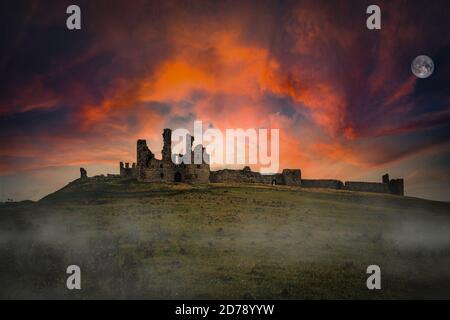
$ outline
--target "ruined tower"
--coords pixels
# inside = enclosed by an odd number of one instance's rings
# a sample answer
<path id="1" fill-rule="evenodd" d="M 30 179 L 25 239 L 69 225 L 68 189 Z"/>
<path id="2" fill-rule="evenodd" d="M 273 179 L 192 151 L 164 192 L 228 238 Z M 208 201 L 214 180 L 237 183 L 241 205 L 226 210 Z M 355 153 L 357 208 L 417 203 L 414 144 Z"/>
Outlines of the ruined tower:
<path id="1" fill-rule="evenodd" d="M 146 140 L 138 140 L 137 143 L 137 165 L 138 167 L 145 166 L 146 164 L 147 156 L 147 152 L 148 148 L 147 147 Z"/>
<path id="2" fill-rule="evenodd" d="M 84 168 L 80 168 L 80 179 L 87 179 L 87 172 Z"/>
<path id="3" fill-rule="evenodd" d="M 382 178 L 383 184 L 387 184 L 389 190 L 392 194 L 397 195 L 404 196 L 404 180 L 402 179 L 390 179 L 388 174 L 384 174 Z"/>
<path id="4" fill-rule="evenodd" d="M 150 159 L 154 158 L 154 154 L 151 152 L 147 146 L 146 140 L 138 140 L 137 143 L 137 158 L 136 171 L 137 177 L 142 179 L 144 176 L 144 170 L 148 163 Z"/>
<path id="5" fill-rule="evenodd" d="M 119 167 L 120 176 L 123 177 L 136 177 L 137 173 L 136 168 L 136 163 L 134 163 L 133 161 L 131 169 L 129 163 L 126 163 L 120 162 Z"/>
<path id="6" fill-rule="evenodd" d="M 164 161 L 171 161 L 171 157 L 172 153 L 171 148 L 171 136 L 172 132 L 171 129 L 169 129 L 165 128 L 163 134 L 163 140 L 162 159 Z"/>

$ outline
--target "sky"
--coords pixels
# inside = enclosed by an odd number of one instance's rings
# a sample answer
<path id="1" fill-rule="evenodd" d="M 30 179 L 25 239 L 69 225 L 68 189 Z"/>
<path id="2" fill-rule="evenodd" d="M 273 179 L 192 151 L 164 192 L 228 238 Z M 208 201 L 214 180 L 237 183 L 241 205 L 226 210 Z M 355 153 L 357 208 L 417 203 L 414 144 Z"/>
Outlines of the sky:
<path id="1" fill-rule="evenodd" d="M 18 1 L 7 0 L 0 3 L 0 201 L 38 199 L 79 177 L 79 167 L 85 167 L 90 175 L 119 172 L 119 161 L 135 162 L 136 139 L 146 139 L 151 150 L 158 156 L 162 147 L 162 128 L 192 128 L 194 120 L 201 120 L 205 126 L 224 130 L 228 128 L 280 128 L 280 168 L 301 168 L 304 178 L 333 178 L 345 181 L 380 181 L 385 172 L 393 178 L 404 178 L 406 195 L 450 202 L 450 3 L 446 1 L 376 1 L 381 9 L 381 30 L 368 30 L 366 9 L 373 1 L 146 1 L 142 0 L 124 1 Z M 416 78 L 411 71 L 411 61 L 421 53 L 430 56 L 435 62 L 435 72 L 427 79 Z M 66 28 L 66 9 L 71 3 L 81 6 L 82 30 L 70 31 Z"/>

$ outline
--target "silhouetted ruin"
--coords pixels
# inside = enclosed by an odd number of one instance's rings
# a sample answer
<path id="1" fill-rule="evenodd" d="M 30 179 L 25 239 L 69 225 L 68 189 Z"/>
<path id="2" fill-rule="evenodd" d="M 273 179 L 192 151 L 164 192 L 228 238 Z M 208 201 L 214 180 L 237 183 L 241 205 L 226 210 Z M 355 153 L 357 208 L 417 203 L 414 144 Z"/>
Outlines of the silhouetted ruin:
<path id="1" fill-rule="evenodd" d="M 80 168 L 80 178 L 82 179 L 86 179 L 87 177 L 87 172 L 84 168 Z"/>
<path id="2" fill-rule="evenodd" d="M 163 136 L 162 160 L 156 159 L 154 155 L 147 146 L 146 140 L 137 140 L 137 161 L 136 176 L 139 181 L 150 182 L 175 182 L 198 183 L 208 183 L 210 180 L 210 165 L 204 161 L 205 148 L 201 145 L 196 146 L 197 150 L 201 156 L 201 159 L 195 159 L 195 150 L 192 149 L 194 138 L 189 135 L 186 140 L 188 144 L 187 149 L 190 154 L 190 158 L 185 155 L 179 155 L 180 163 L 178 164 L 172 161 L 171 138 L 172 131 L 169 129 L 164 129 Z"/>
<path id="3" fill-rule="evenodd" d="M 123 177 L 131 177 L 135 178 L 137 176 L 136 163 L 132 163 L 132 167 L 130 169 L 130 165 L 131 164 L 127 163 L 120 162 L 119 167 L 120 165 L 120 176 Z"/>
<path id="4" fill-rule="evenodd" d="M 156 159 L 154 153 L 149 149 L 145 140 L 137 140 L 137 160 L 130 168 L 130 163 L 120 162 L 120 177 L 135 178 L 142 182 L 161 182 L 165 183 L 176 182 L 181 182 L 194 184 L 199 183 L 255 183 L 259 184 L 297 186 L 305 188 L 323 188 L 364 192 L 371 192 L 400 195 L 404 196 L 404 179 L 390 179 L 388 173 L 382 176 L 381 182 L 342 181 L 330 179 L 302 179 L 301 169 L 284 169 L 281 173 L 269 174 L 262 174 L 258 172 L 254 172 L 247 166 L 240 170 L 225 169 L 211 172 L 209 162 L 209 156 L 202 145 L 197 145 L 193 150 L 194 138 L 188 134 L 186 140 L 188 153 L 184 155 L 173 155 L 171 147 L 172 131 L 166 128 L 163 132 L 163 140 L 162 159 Z M 81 178 L 87 178 L 86 170 L 81 167 Z M 178 161 L 174 161 L 177 157 Z"/>

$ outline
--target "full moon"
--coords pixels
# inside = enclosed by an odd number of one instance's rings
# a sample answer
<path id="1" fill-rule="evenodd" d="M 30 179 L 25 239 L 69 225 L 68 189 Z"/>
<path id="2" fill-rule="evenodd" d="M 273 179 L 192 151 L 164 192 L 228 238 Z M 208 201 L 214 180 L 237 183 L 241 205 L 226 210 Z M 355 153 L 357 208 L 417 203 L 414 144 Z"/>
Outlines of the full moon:
<path id="1" fill-rule="evenodd" d="M 429 57 L 425 55 L 421 55 L 416 57 L 413 61 L 411 65 L 411 69 L 413 73 L 416 77 L 424 79 L 425 78 L 427 78 L 433 73 L 434 69 L 434 65 L 433 60 Z"/>

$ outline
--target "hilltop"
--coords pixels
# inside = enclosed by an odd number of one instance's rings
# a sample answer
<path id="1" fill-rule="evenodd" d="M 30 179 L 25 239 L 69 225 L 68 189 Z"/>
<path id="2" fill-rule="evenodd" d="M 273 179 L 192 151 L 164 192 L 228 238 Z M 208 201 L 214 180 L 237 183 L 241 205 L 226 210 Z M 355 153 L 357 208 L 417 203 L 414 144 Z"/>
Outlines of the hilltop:
<path id="1" fill-rule="evenodd" d="M 333 190 L 251 184 L 162 184 L 142 183 L 132 179 L 98 177 L 76 180 L 37 202 L 0 206 L 1 262 L 1 298 L 144 298 L 157 299 L 190 298 L 219 299 L 374 298 L 450 298 L 450 203 L 438 202 L 392 195 Z M 80 265 L 83 276 L 83 290 L 74 293 L 65 289 L 65 268 L 70 264 Z M 366 267 L 372 264 L 380 265 L 382 272 L 382 291 L 366 290 Z"/>

